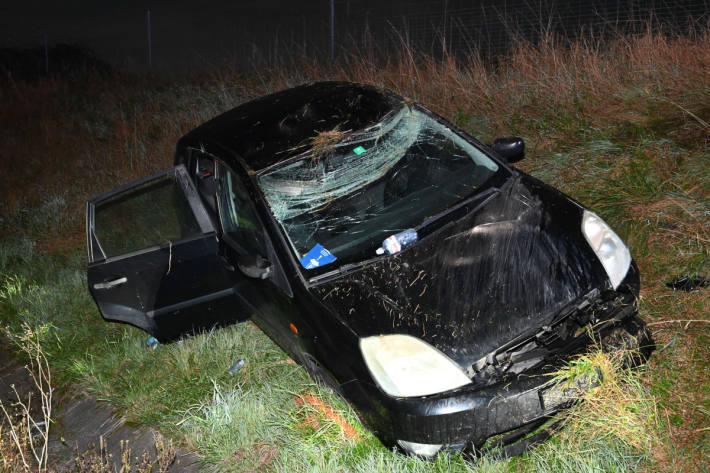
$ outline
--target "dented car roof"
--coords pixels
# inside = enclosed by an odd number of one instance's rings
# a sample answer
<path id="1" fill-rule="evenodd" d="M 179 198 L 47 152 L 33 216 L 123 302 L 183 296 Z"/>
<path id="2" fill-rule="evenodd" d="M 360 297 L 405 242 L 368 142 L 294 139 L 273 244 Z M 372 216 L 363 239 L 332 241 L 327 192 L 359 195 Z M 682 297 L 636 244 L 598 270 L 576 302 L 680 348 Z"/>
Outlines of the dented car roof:
<path id="1" fill-rule="evenodd" d="M 252 171 L 258 171 L 300 154 L 310 148 L 312 138 L 320 132 L 336 129 L 343 131 L 359 130 L 379 122 L 384 116 L 402 103 L 402 99 L 389 91 L 362 84 L 339 82 L 319 82 L 290 89 L 247 102 L 207 122 L 183 137 L 184 140 L 199 140 L 208 139 L 238 154 Z"/>

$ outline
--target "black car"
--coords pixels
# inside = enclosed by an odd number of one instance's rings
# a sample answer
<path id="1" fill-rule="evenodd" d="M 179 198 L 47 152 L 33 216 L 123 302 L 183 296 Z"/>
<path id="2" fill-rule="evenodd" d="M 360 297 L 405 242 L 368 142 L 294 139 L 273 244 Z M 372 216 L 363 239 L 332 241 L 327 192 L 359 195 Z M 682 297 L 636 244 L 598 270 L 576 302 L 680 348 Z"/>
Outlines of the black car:
<path id="1" fill-rule="evenodd" d="M 135 325 L 164 342 L 207 328 L 251 319 L 318 380 L 327 383 L 344 396 L 383 443 L 427 458 L 442 450 L 478 450 L 492 437 L 505 446 L 516 442 L 573 401 L 578 391 L 551 382 L 550 372 L 574 354 L 587 350 L 593 340 L 609 351 L 640 347 L 646 356 L 653 345 L 644 323 L 636 316 L 640 273 L 623 241 L 598 216 L 559 191 L 510 166 L 524 155 L 524 142 L 514 138 L 498 139 L 490 148 L 423 107 L 389 91 L 362 84 L 327 82 L 300 86 L 248 102 L 205 123 L 178 140 L 175 167 L 101 195 L 87 203 L 88 285 L 104 319 Z"/>

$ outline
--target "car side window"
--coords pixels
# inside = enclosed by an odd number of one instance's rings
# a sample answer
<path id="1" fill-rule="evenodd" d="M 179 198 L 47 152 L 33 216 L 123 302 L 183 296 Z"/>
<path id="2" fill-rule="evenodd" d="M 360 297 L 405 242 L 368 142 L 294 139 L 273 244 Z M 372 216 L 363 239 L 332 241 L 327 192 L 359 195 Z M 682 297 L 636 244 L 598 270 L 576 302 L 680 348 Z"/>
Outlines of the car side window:
<path id="1" fill-rule="evenodd" d="M 169 174 L 143 184 L 102 201 L 97 204 L 94 211 L 94 231 L 101 251 L 93 255 L 93 259 L 109 258 L 201 234 L 201 230 L 176 175 Z"/>
<path id="2" fill-rule="evenodd" d="M 217 194 L 219 214 L 224 234 L 227 238 L 247 252 L 263 255 L 265 254 L 264 236 L 263 229 L 257 215 L 256 210 L 241 179 L 222 163 L 218 161 L 217 168 Z"/>

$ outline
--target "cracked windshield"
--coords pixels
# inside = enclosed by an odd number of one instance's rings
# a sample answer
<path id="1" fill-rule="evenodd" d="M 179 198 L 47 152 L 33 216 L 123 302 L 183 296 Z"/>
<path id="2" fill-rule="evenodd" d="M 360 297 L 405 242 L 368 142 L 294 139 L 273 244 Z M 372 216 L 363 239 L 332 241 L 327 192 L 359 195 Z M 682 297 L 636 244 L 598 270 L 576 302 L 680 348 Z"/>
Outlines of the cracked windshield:
<path id="1" fill-rule="evenodd" d="M 304 268 L 331 270 L 340 265 L 374 258 L 384 239 L 403 230 L 416 227 L 429 217 L 438 214 L 463 199 L 488 187 L 492 176 L 502 172 L 497 164 L 463 138 L 417 109 L 406 106 L 388 115 L 381 123 L 354 134 L 333 130 L 321 133 L 313 139 L 308 153 L 268 171 L 259 177 L 259 182 L 274 216 L 284 228 L 294 252 Z"/>

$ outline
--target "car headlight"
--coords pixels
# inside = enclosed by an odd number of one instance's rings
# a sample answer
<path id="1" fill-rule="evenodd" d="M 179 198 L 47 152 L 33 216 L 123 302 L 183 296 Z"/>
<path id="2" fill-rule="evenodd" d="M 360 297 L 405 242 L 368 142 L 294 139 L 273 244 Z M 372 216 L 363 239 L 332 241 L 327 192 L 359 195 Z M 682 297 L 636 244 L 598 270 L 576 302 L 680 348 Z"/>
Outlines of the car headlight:
<path id="1" fill-rule="evenodd" d="M 585 210 L 582 219 L 582 231 L 586 239 L 604 267 L 608 275 L 614 289 L 616 289 L 627 274 L 631 261 L 631 256 L 629 250 L 617 234 L 598 216 L 592 212 Z"/>
<path id="2" fill-rule="evenodd" d="M 395 397 L 406 397 L 427 395 L 442 392 L 468 384 L 470 380 L 459 366 L 438 350 L 423 341 L 408 335 L 395 334 L 366 337 L 360 340 L 360 348 L 367 366 L 370 372 L 380 388 L 386 393 Z"/>

